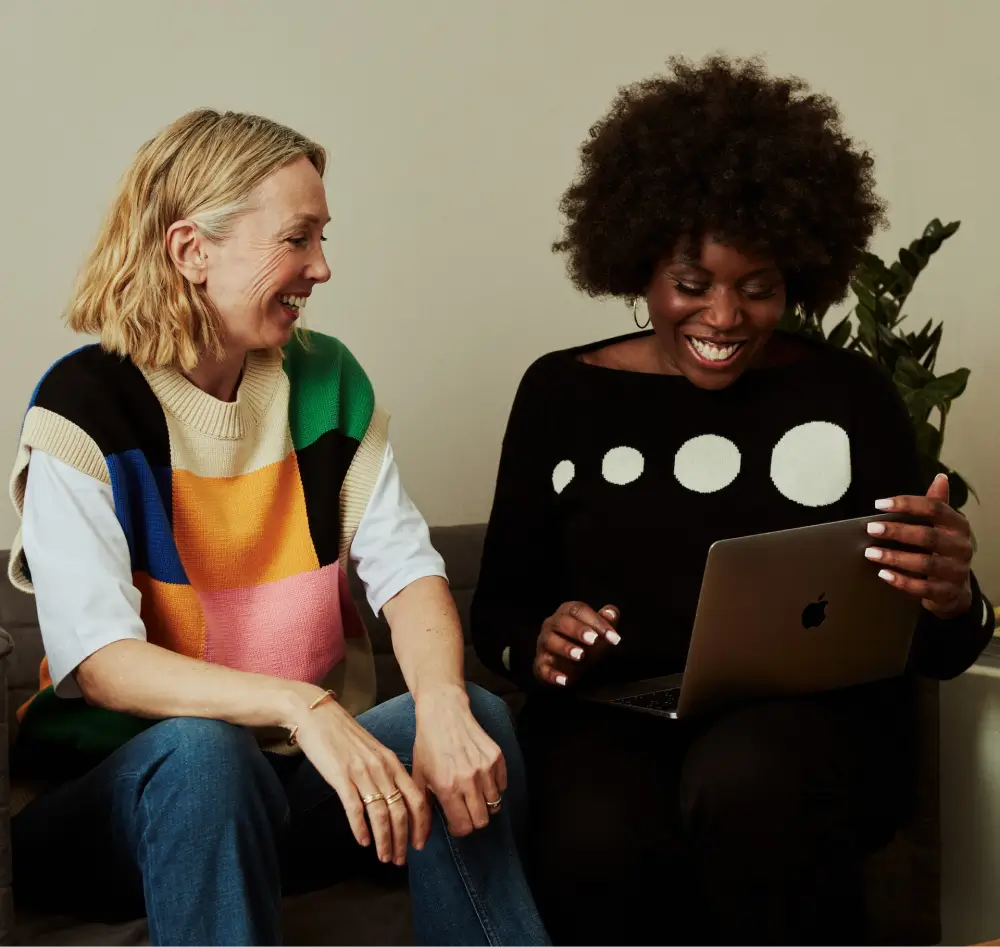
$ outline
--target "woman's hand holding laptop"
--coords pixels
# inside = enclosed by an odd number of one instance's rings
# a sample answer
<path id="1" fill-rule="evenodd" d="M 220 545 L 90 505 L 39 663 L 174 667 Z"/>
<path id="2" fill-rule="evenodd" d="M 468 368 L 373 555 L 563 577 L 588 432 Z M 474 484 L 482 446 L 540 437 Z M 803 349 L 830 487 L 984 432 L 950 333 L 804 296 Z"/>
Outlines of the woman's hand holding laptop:
<path id="1" fill-rule="evenodd" d="M 922 606 L 938 618 L 948 619 L 967 614 L 972 602 L 971 563 L 974 552 L 969 524 L 966 518 L 949 505 L 949 485 L 947 475 L 941 474 L 934 481 L 924 497 L 904 496 L 877 501 L 876 507 L 880 510 L 902 513 L 924 521 L 920 526 L 900 522 L 868 524 L 869 535 L 913 547 L 913 551 L 892 550 L 875 546 L 867 548 L 865 556 L 885 567 L 879 572 L 880 578 L 921 600 Z"/>
<path id="2" fill-rule="evenodd" d="M 535 677 L 545 683 L 563 686 L 576 682 L 586 666 L 600 659 L 609 647 L 619 643 L 620 638 L 615 630 L 619 617 L 619 610 L 614 606 L 605 606 L 598 613 L 583 602 L 565 602 L 555 613 L 544 621 L 538 638 L 533 666 Z"/>

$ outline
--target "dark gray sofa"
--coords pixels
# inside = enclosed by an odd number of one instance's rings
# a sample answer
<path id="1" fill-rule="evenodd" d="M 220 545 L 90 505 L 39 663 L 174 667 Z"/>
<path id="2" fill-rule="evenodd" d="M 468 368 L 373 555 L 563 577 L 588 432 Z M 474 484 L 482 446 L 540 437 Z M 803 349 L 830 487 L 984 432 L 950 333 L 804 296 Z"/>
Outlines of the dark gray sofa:
<path id="1" fill-rule="evenodd" d="M 868 868 L 869 943 L 878 944 L 937 944 L 940 938 L 940 852 L 938 802 L 938 717 L 937 684 L 922 683 L 919 711 L 921 740 L 916 809 L 912 822 L 887 849 L 872 858 Z M 412 944 L 407 893 L 404 887 L 387 888 L 357 881 L 285 901 L 286 943 L 293 944 Z M 22 944 L 148 944 L 145 921 L 114 925 L 85 924 L 66 917 L 13 914 L 9 836 L 10 789 L 6 753 L 0 753 L 0 942 Z M 16 708 L 35 691 L 42 648 L 33 599 L 14 590 L 4 579 L 0 583 L 0 687 L 6 690 L 6 700 L 0 700 L 1 747 L 15 736 Z M 431 537 L 446 561 L 451 584 L 465 627 L 478 573 L 484 530 L 480 525 L 434 528 Z M 353 590 L 372 638 L 377 668 L 379 702 L 402 692 L 406 688 L 391 650 L 388 628 L 372 616 L 356 583 Z M 516 709 L 520 698 L 509 683 L 486 670 L 466 643 L 466 677 L 505 697 Z"/>

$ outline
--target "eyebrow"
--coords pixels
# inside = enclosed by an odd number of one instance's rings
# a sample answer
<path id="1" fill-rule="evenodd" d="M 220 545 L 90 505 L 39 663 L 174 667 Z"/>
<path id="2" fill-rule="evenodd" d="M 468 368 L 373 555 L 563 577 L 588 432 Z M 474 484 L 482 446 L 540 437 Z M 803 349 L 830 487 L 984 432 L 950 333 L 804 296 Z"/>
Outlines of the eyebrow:
<path id="1" fill-rule="evenodd" d="M 332 219 L 328 216 L 325 220 L 313 214 L 303 213 L 294 216 L 289 222 L 289 226 L 299 223 L 315 224 L 324 228 Z"/>

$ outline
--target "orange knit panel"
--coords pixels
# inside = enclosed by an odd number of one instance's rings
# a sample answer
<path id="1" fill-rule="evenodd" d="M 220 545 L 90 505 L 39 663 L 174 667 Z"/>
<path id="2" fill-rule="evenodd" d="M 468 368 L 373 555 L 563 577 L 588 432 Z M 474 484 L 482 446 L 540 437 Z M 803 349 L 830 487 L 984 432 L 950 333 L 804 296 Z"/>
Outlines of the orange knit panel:
<path id="1" fill-rule="evenodd" d="M 249 473 L 229 478 L 207 478 L 182 470 L 173 470 L 173 532 L 179 554 L 192 586 L 205 592 L 248 587 L 281 580 L 320 567 L 309 531 L 304 493 L 294 451 L 283 460 Z"/>
<path id="2" fill-rule="evenodd" d="M 172 651 L 194 658 L 203 659 L 205 650 L 205 621 L 202 608 L 195 591 L 190 585 L 165 583 L 151 578 L 145 573 L 138 572 L 133 574 L 133 582 L 141 594 L 141 617 L 145 625 L 148 641 Z"/>

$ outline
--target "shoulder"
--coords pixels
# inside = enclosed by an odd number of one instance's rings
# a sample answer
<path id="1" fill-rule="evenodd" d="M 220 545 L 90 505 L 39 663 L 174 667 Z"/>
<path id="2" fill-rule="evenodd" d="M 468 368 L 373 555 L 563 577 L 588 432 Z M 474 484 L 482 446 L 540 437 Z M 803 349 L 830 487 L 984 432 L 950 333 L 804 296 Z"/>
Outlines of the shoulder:
<path id="1" fill-rule="evenodd" d="M 642 343 L 647 333 L 632 334 L 605 339 L 547 353 L 531 364 L 523 376 L 521 386 L 529 389 L 559 387 L 582 381 L 588 368 L 601 367 L 601 355 L 627 350 L 638 343 Z"/>
<path id="2" fill-rule="evenodd" d="M 295 334 L 284 350 L 286 371 L 293 383 L 316 384 L 327 386 L 335 384 L 339 387 L 370 389 L 372 384 L 361 365 L 345 344 L 337 338 L 318 332 L 306 330 Z"/>
<path id="3" fill-rule="evenodd" d="M 93 344 L 78 349 L 59 359 L 44 374 L 32 394 L 29 407 L 40 406 L 64 415 L 68 411 L 78 413 L 93 402 L 148 388 L 142 374 L 131 361 L 105 351 L 99 345 Z"/>
<path id="4" fill-rule="evenodd" d="M 841 387 L 862 398 L 873 398 L 899 401 L 899 396 L 891 375 L 887 369 L 864 354 L 859 352 L 835 347 L 826 343 L 813 343 L 821 347 L 820 360 L 827 378 Z"/>
<path id="5" fill-rule="evenodd" d="M 81 430 L 104 455 L 143 446 L 152 439 L 159 443 L 165 435 L 165 423 L 162 409 L 141 371 L 128 359 L 106 352 L 97 345 L 89 345 L 71 353 L 58 361 L 45 373 L 30 399 L 25 427 L 34 426 L 36 435 L 45 430 L 44 442 L 50 445 L 65 438 L 76 439 Z"/>
<path id="6" fill-rule="evenodd" d="M 805 370 L 796 372 L 793 377 L 813 388 L 818 380 L 835 387 L 838 394 L 848 396 L 898 397 L 889 371 L 862 353 L 834 346 L 825 341 L 798 336 L 789 338 L 787 344 L 796 346 L 799 351 L 794 361 L 796 367 Z"/>
<path id="7" fill-rule="evenodd" d="M 360 442 L 370 422 L 375 406 L 374 390 L 371 382 L 361 365 L 343 342 L 331 336 L 312 331 L 303 331 L 295 334 L 284 350 L 284 368 L 290 384 L 290 409 L 295 444 L 312 442 L 318 436 L 334 426 Z"/>

